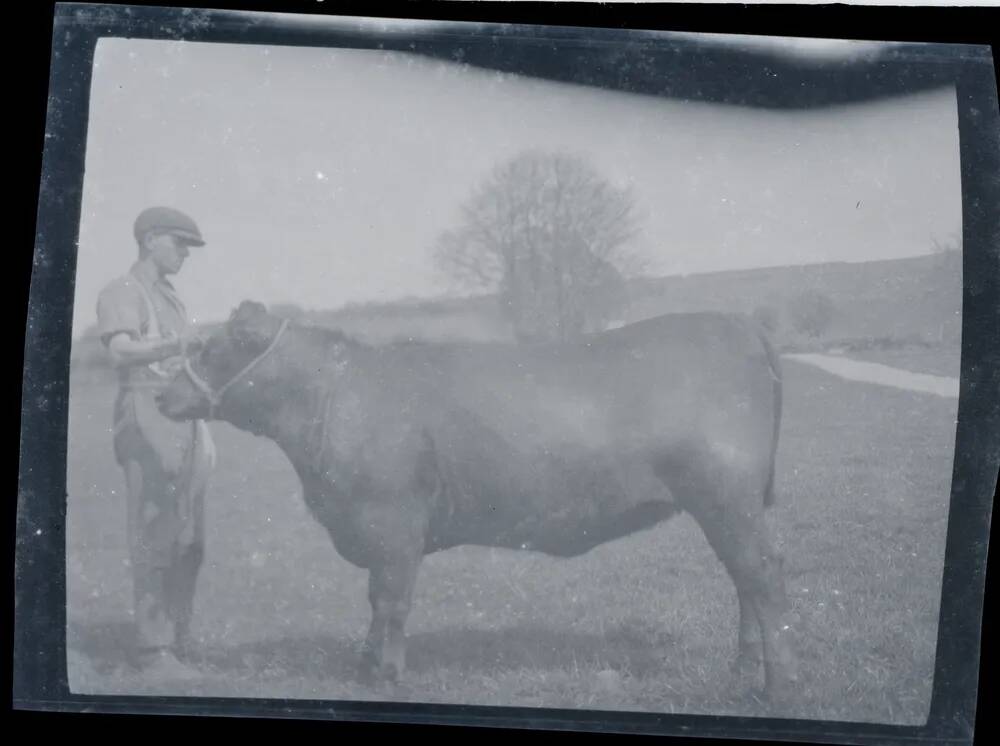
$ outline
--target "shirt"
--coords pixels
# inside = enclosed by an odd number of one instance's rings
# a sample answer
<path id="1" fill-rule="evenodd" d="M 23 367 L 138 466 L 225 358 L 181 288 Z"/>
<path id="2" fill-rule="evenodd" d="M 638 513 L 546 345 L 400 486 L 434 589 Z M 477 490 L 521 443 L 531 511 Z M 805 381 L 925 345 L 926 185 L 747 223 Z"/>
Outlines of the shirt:
<path id="1" fill-rule="evenodd" d="M 158 363 L 126 366 L 119 369 L 120 389 L 114 405 L 114 441 L 116 456 L 121 464 L 130 459 L 146 460 L 151 452 L 159 460 L 161 470 L 173 475 L 182 474 L 197 461 L 190 458 L 192 446 L 199 448 L 208 456 L 208 468 L 214 465 L 214 446 L 204 421 L 174 422 L 159 413 L 155 400 L 156 391 L 166 386 L 170 380 L 168 369 L 182 359 L 178 356 Z M 150 339 L 180 334 L 188 325 L 186 310 L 172 285 L 163 278 L 147 278 L 136 263 L 127 274 L 112 281 L 100 292 L 97 307 L 99 333 L 102 343 L 107 346 L 115 335 L 123 333 L 135 340 Z"/>
<path id="2" fill-rule="evenodd" d="M 134 340 L 152 339 L 180 335 L 188 325 L 186 309 L 170 282 L 162 278 L 148 280 L 137 270 L 138 262 L 129 272 L 108 284 L 100 293 L 97 305 L 98 327 L 101 341 L 106 346 L 110 345 L 110 340 L 119 333 L 124 333 Z M 122 367 L 119 371 L 119 380 L 122 387 L 155 386 L 165 384 L 161 366 L 157 364 Z"/>

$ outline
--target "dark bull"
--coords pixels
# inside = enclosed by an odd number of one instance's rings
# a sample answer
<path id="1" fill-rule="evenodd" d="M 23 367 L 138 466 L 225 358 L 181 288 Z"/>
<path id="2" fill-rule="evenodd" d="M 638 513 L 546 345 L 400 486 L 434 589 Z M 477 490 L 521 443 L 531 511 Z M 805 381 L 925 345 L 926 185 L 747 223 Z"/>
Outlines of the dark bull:
<path id="1" fill-rule="evenodd" d="M 159 401 L 163 412 L 174 419 L 213 418 L 276 441 L 300 476 L 305 501 L 344 558 L 368 571 L 372 618 L 361 664 L 366 677 L 393 681 L 404 668 L 404 629 L 420 561 L 427 554 L 461 544 L 527 549 L 565 557 L 581 554 L 602 543 L 654 525 L 679 510 L 688 511 L 698 522 L 736 585 L 740 614 L 737 664 L 742 668 L 760 665 L 753 634 L 756 621 L 761 633 L 766 686 L 773 699 L 786 695 L 795 679 L 794 662 L 780 619 L 786 603 L 781 562 L 767 534 L 762 512 L 771 502 L 781 403 L 780 362 L 759 329 L 745 319 L 709 313 L 663 316 L 563 345 L 406 344 L 372 348 L 331 330 L 285 323 L 257 303 L 245 302 L 174 379 Z"/>

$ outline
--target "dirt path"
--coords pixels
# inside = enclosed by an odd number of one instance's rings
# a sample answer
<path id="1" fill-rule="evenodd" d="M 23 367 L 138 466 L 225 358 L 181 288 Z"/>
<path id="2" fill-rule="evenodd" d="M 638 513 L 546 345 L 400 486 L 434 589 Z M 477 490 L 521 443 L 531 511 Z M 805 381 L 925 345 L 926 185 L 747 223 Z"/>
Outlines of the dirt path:
<path id="1" fill-rule="evenodd" d="M 844 379 L 869 383 L 957 399 L 959 391 L 959 379 L 956 378 L 911 372 L 876 363 L 865 362 L 843 357 L 811 353 L 784 354 L 785 358 L 815 366 Z"/>

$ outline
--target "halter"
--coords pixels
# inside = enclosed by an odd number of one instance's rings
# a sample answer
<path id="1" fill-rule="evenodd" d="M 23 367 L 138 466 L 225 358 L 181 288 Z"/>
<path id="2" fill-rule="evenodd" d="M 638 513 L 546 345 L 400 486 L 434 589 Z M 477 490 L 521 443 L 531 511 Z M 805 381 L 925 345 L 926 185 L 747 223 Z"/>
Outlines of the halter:
<path id="1" fill-rule="evenodd" d="M 289 325 L 289 319 L 284 319 L 279 329 L 267 348 L 250 362 L 217 390 L 213 391 L 210 385 L 192 369 L 189 358 L 184 358 L 183 369 L 195 387 L 209 399 L 209 419 L 214 419 L 215 411 L 221 406 L 221 402 L 226 391 L 248 374 L 274 350 Z"/>

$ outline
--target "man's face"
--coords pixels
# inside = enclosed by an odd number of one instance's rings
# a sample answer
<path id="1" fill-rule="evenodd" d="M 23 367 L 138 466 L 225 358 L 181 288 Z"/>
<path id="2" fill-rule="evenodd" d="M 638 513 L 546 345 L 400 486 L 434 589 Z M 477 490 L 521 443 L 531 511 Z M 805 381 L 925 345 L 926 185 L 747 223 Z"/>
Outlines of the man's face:
<path id="1" fill-rule="evenodd" d="M 147 249 L 153 261 L 161 274 L 166 275 L 176 274 L 180 270 L 189 254 L 189 243 L 179 236 L 169 233 L 158 233 L 148 236 L 146 243 Z"/>

